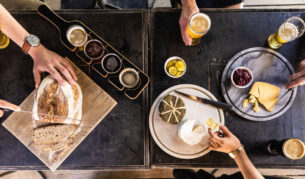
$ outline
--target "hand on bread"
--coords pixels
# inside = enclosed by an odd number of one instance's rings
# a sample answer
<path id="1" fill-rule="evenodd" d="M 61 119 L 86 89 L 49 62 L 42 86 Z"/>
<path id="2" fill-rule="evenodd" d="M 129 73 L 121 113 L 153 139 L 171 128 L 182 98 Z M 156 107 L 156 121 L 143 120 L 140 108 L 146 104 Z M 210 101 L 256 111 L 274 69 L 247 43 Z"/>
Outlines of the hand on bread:
<path id="1" fill-rule="evenodd" d="M 13 110 L 16 111 L 20 110 L 20 107 L 8 102 L 4 100 L 1 100 L 0 98 L 0 108 Z M 0 110 L 0 117 L 2 117 L 4 113 L 4 111 Z"/>
<path id="2" fill-rule="evenodd" d="M 212 132 L 210 128 L 209 130 L 210 138 L 210 143 L 209 148 L 212 150 L 227 153 L 229 153 L 235 150 L 241 146 L 241 144 L 239 140 L 235 135 L 231 133 L 227 127 L 223 125 L 219 125 L 220 128 L 223 133 L 219 132 L 220 131 L 214 132 Z M 220 135 L 223 135 L 223 137 L 220 137 Z"/>
<path id="3" fill-rule="evenodd" d="M 305 83 L 305 60 L 303 60 L 302 62 L 301 60 L 299 67 L 298 72 L 292 75 L 290 81 L 291 79 L 290 84 L 287 85 L 286 88 L 289 89 L 302 85 L 304 85 Z"/>
<path id="4" fill-rule="evenodd" d="M 74 85 L 77 78 L 75 73 L 70 63 L 65 60 L 64 58 L 53 52 L 49 50 L 42 45 L 37 46 L 39 47 L 31 48 L 29 52 L 34 61 L 33 74 L 34 72 L 35 85 L 36 89 L 38 87 L 41 81 L 41 75 L 40 77 L 41 72 L 47 72 L 51 74 L 58 82 L 60 85 L 64 85 L 66 81 L 62 78 L 64 77 L 66 78 L 68 82 L 72 85 Z"/>

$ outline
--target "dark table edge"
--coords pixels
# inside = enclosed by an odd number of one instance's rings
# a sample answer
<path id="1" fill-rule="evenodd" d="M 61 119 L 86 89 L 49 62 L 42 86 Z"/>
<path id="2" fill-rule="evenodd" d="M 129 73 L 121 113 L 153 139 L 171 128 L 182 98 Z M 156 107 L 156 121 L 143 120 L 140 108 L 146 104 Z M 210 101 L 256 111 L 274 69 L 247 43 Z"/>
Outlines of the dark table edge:
<path id="1" fill-rule="evenodd" d="M 182 165 L 168 164 L 153 164 L 152 163 L 151 168 L 238 168 L 238 166 L 236 164 L 232 165 L 222 165 L 208 164 L 204 165 L 200 164 L 192 164 L 190 165 L 186 164 Z M 254 164 L 256 168 L 261 169 L 303 169 L 304 171 L 305 167 L 305 166 L 294 166 L 276 165 L 272 166 L 268 165 L 256 165 Z"/>

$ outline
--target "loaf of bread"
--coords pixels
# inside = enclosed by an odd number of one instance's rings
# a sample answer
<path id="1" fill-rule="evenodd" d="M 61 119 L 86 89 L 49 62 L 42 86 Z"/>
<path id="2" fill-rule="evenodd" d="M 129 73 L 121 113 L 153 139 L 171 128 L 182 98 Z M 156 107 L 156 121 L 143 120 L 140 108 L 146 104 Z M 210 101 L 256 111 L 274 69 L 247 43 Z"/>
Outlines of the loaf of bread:
<path id="1" fill-rule="evenodd" d="M 80 86 L 76 83 L 73 87 L 67 81 L 65 85 L 61 86 L 58 83 L 53 77 L 47 75 L 42 81 L 37 91 L 33 107 L 33 118 L 36 120 L 40 120 L 45 122 L 56 123 L 75 124 L 79 124 L 81 120 L 82 116 L 82 92 Z"/>
<path id="2" fill-rule="evenodd" d="M 74 133 L 75 129 L 75 125 L 63 125 L 57 124 L 59 125 L 51 125 L 37 128 L 33 130 L 32 131 L 32 137 L 34 144 L 39 144 L 37 145 L 44 144 L 52 144 L 61 142 L 66 140 Z"/>

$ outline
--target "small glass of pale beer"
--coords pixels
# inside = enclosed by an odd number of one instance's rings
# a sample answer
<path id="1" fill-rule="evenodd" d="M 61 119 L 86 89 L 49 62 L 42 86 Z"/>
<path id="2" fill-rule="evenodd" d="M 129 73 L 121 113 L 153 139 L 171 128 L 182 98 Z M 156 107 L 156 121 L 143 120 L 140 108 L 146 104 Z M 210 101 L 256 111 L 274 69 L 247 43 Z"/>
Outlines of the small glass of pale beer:
<path id="1" fill-rule="evenodd" d="M 282 156 L 292 160 L 295 160 L 303 158 L 305 153 L 305 147 L 304 143 L 300 140 L 296 138 L 291 138 L 289 139 L 285 139 L 281 141 L 273 140 L 269 141 L 269 142 L 267 145 L 267 152 L 272 155 L 282 155 Z"/>
<path id="2" fill-rule="evenodd" d="M 6 48 L 9 44 L 10 40 L 5 34 L 0 31 L 0 49 L 2 49 Z"/>
<path id="3" fill-rule="evenodd" d="M 201 39 L 201 37 L 205 35 L 209 30 L 211 25 L 211 21 L 208 15 L 207 15 L 203 13 L 196 13 L 191 16 L 189 23 L 187 27 L 187 32 L 190 38 L 191 36 L 192 40 L 192 46 L 197 45 L 200 43 Z"/>
<path id="4" fill-rule="evenodd" d="M 294 16 L 288 19 L 280 26 L 278 30 L 275 34 L 271 34 L 268 39 L 268 44 L 270 48 L 275 49 L 279 49 L 284 44 L 288 42 L 292 41 L 301 36 L 302 36 L 305 30 L 305 26 L 304 22 L 301 18 Z"/>

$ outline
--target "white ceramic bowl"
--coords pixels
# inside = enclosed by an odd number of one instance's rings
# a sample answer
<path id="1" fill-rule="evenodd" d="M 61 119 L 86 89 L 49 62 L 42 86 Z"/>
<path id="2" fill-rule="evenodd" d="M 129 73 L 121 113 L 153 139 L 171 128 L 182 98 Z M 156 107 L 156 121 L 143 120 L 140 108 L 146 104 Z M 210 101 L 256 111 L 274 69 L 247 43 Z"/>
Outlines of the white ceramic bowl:
<path id="1" fill-rule="evenodd" d="M 253 75 L 251 71 L 251 70 L 246 67 L 239 67 L 235 68 L 232 72 L 231 77 L 231 81 L 232 83 L 235 87 L 243 89 L 243 88 L 247 88 L 252 84 L 254 76 Z M 252 77 L 250 82 L 246 85 L 244 86 L 240 86 L 236 84 L 235 83 L 233 79 L 233 76 L 234 72 L 238 69 L 242 69 L 246 70 L 250 73 L 251 77 Z"/>
<path id="2" fill-rule="evenodd" d="M 171 56 L 173 57 L 168 58 L 165 63 L 164 65 L 164 69 L 167 75 L 172 78 L 178 78 L 182 77 L 185 73 L 187 68 L 185 61 L 180 57 L 176 56 Z M 166 67 L 168 63 L 169 62 L 173 60 L 177 60 L 176 59 L 182 60 L 185 66 L 185 70 L 183 71 L 179 77 L 175 76 L 173 76 L 170 74 L 168 72 L 166 68 Z"/>

